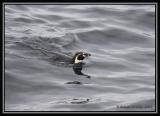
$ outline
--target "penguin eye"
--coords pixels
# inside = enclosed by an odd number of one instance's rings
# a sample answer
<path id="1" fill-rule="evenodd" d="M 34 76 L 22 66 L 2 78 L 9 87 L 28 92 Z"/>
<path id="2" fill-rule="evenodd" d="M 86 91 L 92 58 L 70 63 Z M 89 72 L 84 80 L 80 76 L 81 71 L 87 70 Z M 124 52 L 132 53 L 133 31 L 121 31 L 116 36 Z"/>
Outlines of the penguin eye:
<path id="1" fill-rule="evenodd" d="M 79 55 L 78 55 L 77 59 L 79 60 L 83 60 L 85 57 L 81 54 Z"/>

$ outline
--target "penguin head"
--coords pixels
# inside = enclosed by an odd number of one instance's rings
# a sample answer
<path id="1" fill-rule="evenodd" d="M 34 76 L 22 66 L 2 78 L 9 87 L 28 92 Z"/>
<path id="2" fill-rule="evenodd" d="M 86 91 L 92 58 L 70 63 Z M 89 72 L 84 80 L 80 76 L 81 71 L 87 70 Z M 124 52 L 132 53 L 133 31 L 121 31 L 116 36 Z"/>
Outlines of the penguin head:
<path id="1" fill-rule="evenodd" d="M 77 52 L 74 56 L 72 60 L 73 65 L 74 64 L 82 62 L 84 58 L 85 59 L 87 57 L 91 56 L 91 54 L 83 52 Z"/>

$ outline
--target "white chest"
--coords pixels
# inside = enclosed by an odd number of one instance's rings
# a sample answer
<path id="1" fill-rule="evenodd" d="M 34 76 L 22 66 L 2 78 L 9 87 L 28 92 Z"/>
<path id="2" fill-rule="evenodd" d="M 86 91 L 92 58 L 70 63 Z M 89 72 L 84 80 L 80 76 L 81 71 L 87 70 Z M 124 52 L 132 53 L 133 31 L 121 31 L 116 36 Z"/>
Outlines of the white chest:
<path id="1" fill-rule="evenodd" d="M 75 59 L 75 62 L 73 63 L 79 63 L 83 61 L 81 60 L 76 59 L 78 58 L 78 55 Z"/>

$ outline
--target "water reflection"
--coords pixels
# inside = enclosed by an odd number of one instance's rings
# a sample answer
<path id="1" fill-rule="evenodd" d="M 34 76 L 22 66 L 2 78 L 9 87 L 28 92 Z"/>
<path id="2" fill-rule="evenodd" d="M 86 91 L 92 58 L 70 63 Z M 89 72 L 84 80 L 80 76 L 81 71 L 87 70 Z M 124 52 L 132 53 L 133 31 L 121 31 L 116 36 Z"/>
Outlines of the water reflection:
<path id="1" fill-rule="evenodd" d="M 89 102 L 91 100 L 87 98 L 88 99 L 72 99 L 72 102 L 70 103 L 75 104 L 84 104 Z"/>
<path id="2" fill-rule="evenodd" d="M 68 82 L 65 84 L 81 84 L 83 83 L 78 81 L 74 81 L 72 82 Z"/>
<path id="3" fill-rule="evenodd" d="M 73 70 L 75 74 L 79 75 L 86 76 L 86 78 L 90 78 L 92 77 L 88 75 L 83 73 L 82 70 L 84 63 L 80 62 L 81 63 L 77 63 L 73 65 Z"/>

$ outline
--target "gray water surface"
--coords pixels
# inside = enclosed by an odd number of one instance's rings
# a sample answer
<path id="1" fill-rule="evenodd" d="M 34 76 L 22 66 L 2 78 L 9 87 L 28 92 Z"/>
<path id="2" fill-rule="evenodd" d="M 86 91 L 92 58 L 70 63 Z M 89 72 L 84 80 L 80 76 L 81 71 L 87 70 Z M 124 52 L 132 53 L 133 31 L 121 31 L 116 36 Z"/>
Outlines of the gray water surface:
<path id="1" fill-rule="evenodd" d="M 5 111 L 154 111 L 155 109 L 155 5 L 5 5 Z M 86 52 L 91 54 L 91 56 L 83 61 L 86 62 L 82 72 L 92 77 L 90 79 L 77 75 L 73 72 L 72 65 L 67 65 L 64 60 L 64 59 L 72 57 L 78 51 Z M 66 84 L 72 82 L 81 82 L 78 84 L 74 83 Z"/>

